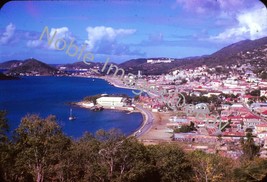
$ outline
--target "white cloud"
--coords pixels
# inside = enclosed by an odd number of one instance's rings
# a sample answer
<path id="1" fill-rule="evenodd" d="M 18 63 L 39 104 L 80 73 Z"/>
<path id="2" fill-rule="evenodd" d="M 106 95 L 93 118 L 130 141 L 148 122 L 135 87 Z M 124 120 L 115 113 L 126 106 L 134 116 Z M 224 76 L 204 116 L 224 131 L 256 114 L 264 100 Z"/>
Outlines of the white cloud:
<path id="1" fill-rule="evenodd" d="M 87 46 L 89 50 L 93 50 L 97 44 L 101 43 L 101 41 L 107 41 L 111 43 L 115 41 L 116 39 L 116 38 L 127 35 L 130 35 L 136 32 L 136 30 L 132 29 L 113 29 L 112 27 L 98 26 L 96 27 L 87 27 L 86 32 L 87 30 L 88 36 L 88 40 L 85 40 L 85 43 L 89 46 Z"/>
<path id="2" fill-rule="evenodd" d="M 63 39 L 67 41 L 71 40 L 73 37 L 72 38 L 71 33 L 67 27 L 63 27 L 61 28 L 52 28 L 50 33 L 50 37 L 54 37 L 53 36 L 56 31 L 56 34 L 54 38 L 52 43 L 51 44 L 49 48 L 51 49 L 55 49 L 55 43 L 57 39 Z M 60 44 L 59 46 L 61 46 Z"/>
<path id="3" fill-rule="evenodd" d="M 5 31 L 0 37 L 0 44 L 7 44 L 11 42 L 15 32 L 16 27 L 11 22 L 10 24 L 6 26 L 6 30 Z"/>
<path id="4" fill-rule="evenodd" d="M 237 25 L 231 27 L 222 32 L 215 36 L 210 37 L 210 40 L 220 41 L 227 42 L 233 42 L 248 39 L 254 40 L 255 39 L 260 38 L 267 35 L 267 10 L 264 6 L 260 8 L 255 8 L 249 11 L 240 13 L 236 17 L 237 23 L 238 21 Z"/>
<path id="5" fill-rule="evenodd" d="M 63 27 L 59 28 L 51 28 L 51 30 L 49 34 L 51 40 L 53 36 L 55 37 L 54 38 L 49 47 L 48 42 L 48 41 L 46 37 L 46 32 L 42 38 L 42 40 L 39 40 L 40 36 L 41 37 L 42 33 L 39 34 L 41 35 L 35 40 L 31 40 L 27 41 L 27 46 L 30 47 L 44 47 L 46 48 L 55 50 L 55 44 L 58 39 L 64 39 L 66 42 L 67 45 L 69 40 L 75 39 L 74 38 L 68 28 L 69 27 Z M 56 46 L 61 47 L 63 43 L 61 41 L 61 44 L 60 44 Z M 53 35 L 55 34 L 55 36 Z"/>

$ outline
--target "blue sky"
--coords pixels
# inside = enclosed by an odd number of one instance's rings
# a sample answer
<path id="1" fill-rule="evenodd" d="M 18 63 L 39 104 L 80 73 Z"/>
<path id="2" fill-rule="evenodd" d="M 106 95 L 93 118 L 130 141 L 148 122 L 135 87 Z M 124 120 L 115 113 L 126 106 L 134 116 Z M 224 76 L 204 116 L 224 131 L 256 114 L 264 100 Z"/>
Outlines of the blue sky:
<path id="1" fill-rule="evenodd" d="M 72 57 L 66 54 L 66 50 L 72 41 L 78 48 L 77 55 L 82 46 L 86 46 L 83 54 L 90 52 L 94 57 L 94 61 L 103 62 L 108 58 L 113 61 L 118 63 L 135 58 L 166 57 L 179 58 L 206 55 L 214 52 L 225 46 L 238 41 L 248 39 L 252 40 L 263 37 L 267 35 L 267 11 L 264 5 L 258 0 L 164 0 L 159 1 L 155 0 L 147 1 L 138 0 L 96 1 L 78 1 L 74 2 L 68 1 L 20 1 L 10 2 L 4 5 L 0 12 L 0 62 L 17 59 L 21 60 L 33 57 L 47 63 L 72 63 L 78 61 L 78 56 Z M 49 29 L 50 38 L 55 34 L 50 46 L 45 35 L 40 41 L 39 39 L 46 25 Z M 57 50 L 55 43 L 59 48 L 64 50 Z M 70 52 L 76 52 L 71 47 Z M 64 48 L 64 40 L 66 44 Z"/>

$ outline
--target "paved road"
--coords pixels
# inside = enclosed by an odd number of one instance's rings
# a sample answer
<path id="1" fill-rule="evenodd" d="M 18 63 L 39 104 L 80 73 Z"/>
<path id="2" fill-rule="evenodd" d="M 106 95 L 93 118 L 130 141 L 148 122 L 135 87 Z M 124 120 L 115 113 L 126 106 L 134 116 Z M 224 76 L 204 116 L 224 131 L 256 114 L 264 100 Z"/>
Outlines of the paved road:
<path id="1" fill-rule="evenodd" d="M 140 137 L 150 130 L 151 126 L 152 127 L 154 120 L 153 116 L 151 112 L 151 111 L 148 110 L 144 108 L 140 105 L 136 105 L 136 109 L 137 108 L 145 115 L 144 118 L 145 116 L 144 122 L 140 129 L 136 132 L 133 134 L 137 137 Z"/>

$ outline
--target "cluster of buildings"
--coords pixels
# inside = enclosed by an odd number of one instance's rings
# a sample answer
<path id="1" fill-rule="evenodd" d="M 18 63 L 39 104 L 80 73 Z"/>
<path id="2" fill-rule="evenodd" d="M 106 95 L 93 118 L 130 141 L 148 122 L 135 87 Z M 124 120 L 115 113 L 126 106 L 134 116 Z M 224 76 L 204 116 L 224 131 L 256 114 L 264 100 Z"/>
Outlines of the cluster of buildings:
<path id="1" fill-rule="evenodd" d="M 148 93 L 148 95 L 139 95 L 139 102 L 145 107 L 149 109 L 153 112 L 167 112 L 171 115 L 166 125 L 166 130 L 170 131 L 183 125 L 188 125 L 193 122 L 198 129 L 190 133 L 174 133 L 173 140 L 198 144 L 198 148 L 211 152 L 220 151 L 223 155 L 227 155 L 233 157 L 237 157 L 241 155 L 240 144 L 240 139 L 245 137 L 248 131 L 252 132 L 255 142 L 259 145 L 264 152 L 261 155 L 267 157 L 264 153 L 267 153 L 267 80 L 261 78 L 259 73 L 256 72 L 255 65 L 252 65 L 247 59 L 250 55 L 254 62 L 263 58 L 251 55 L 251 52 L 246 52 L 239 55 L 244 59 L 243 64 L 234 64 L 230 66 L 221 66 L 209 67 L 205 65 L 189 69 L 180 69 L 174 70 L 168 74 L 156 75 L 144 75 L 138 74 L 134 80 L 134 87 Z M 206 98 L 206 103 L 209 107 L 213 115 L 207 114 L 204 118 L 188 115 L 182 110 L 179 116 L 168 107 L 164 101 L 168 100 L 170 95 L 178 92 L 186 94 L 188 96 L 196 98 Z M 98 100 L 98 104 L 108 107 L 119 106 L 123 106 L 122 98 L 103 97 Z M 168 64 L 174 60 L 168 59 L 148 59 L 146 63 L 155 64 Z M 152 90 L 164 90 L 167 96 L 163 96 Z M 226 126 L 223 130 L 219 129 L 221 125 Z M 204 101 L 194 101 L 195 105 Z M 211 101 L 214 99 L 220 102 L 216 103 Z M 193 144 L 192 148 L 197 147 Z"/>
<path id="2" fill-rule="evenodd" d="M 194 69 L 176 70 L 169 74 L 157 76 L 144 76 L 138 79 L 139 88 L 144 84 L 151 87 L 156 87 L 167 90 L 170 94 L 176 91 L 192 96 L 199 97 L 208 97 L 206 98 L 216 97 L 220 100 L 220 104 L 212 111 L 217 113 L 217 122 L 214 126 L 210 123 L 214 121 L 208 114 L 206 118 L 201 119 L 191 116 L 184 115 L 177 117 L 173 112 L 173 116 L 169 118 L 169 122 L 166 124 L 166 128 L 172 129 L 181 127 L 183 125 L 188 125 L 193 121 L 197 127 L 197 131 L 189 133 L 175 133 L 173 139 L 177 141 L 202 144 L 206 150 L 219 151 L 228 156 L 237 157 L 241 155 L 240 146 L 240 139 L 246 136 L 247 131 L 251 131 L 254 137 L 254 141 L 262 147 L 263 152 L 262 156 L 267 157 L 265 154 L 267 149 L 267 81 L 260 78 L 252 72 L 249 65 L 244 64 L 240 67 L 235 66 L 229 67 L 232 71 L 227 75 L 223 73 L 218 73 L 216 70 L 222 67 L 209 68 L 205 65 Z M 160 101 L 165 99 L 157 99 L 158 95 L 152 92 L 147 96 L 140 96 L 139 99 L 143 104 L 153 112 L 164 112 L 169 110 L 165 103 Z M 220 141 L 221 146 L 208 148 L 210 144 L 218 145 L 218 134 L 221 136 Z M 224 130 L 218 133 L 220 123 L 227 126 Z M 255 90 L 259 91 L 259 95 L 251 95 L 250 93 Z M 211 106 L 216 103 L 204 103 Z"/>
<path id="3" fill-rule="evenodd" d="M 163 59 L 147 59 L 147 63 L 153 64 L 158 63 L 170 63 L 175 60 L 171 59 L 161 58 Z"/>

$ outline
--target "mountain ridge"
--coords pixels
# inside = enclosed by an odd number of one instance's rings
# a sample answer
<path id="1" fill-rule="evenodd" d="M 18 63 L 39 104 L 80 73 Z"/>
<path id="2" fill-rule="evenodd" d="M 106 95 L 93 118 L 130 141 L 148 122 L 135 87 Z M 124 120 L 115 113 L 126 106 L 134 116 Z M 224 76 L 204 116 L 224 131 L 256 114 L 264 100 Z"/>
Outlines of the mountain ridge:
<path id="1" fill-rule="evenodd" d="M 20 66 L 19 64 L 18 66 L 9 68 L 9 69 L 7 72 L 8 74 L 13 75 L 17 75 L 30 73 L 34 73 L 42 75 L 54 75 L 58 70 L 55 68 L 45 63 L 33 58 L 29 59 L 27 59 L 23 61 L 20 62 Z M 1 67 L 1 63 L 0 65 Z"/>
<path id="2" fill-rule="evenodd" d="M 173 62 L 167 63 L 156 63 L 152 64 L 147 62 L 148 59 L 169 59 L 165 57 L 155 58 L 142 58 L 132 59 L 119 64 L 112 63 L 125 70 L 125 73 L 129 73 L 136 74 L 140 71 L 145 75 L 154 75 L 165 74 L 170 72 L 176 69 L 188 69 L 197 67 L 203 65 L 210 67 L 222 66 L 236 64 L 249 59 L 254 58 L 248 55 L 253 53 L 254 57 L 261 57 L 260 62 L 264 62 L 265 58 L 265 49 L 267 49 L 267 36 L 259 39 L 253 40 L 244 40 L 228 45 L 217 51 L 209 55 L 198 56 L 186 58 L 179 58 L 181 59 L 173 58 Z M 98 68 L 102 67 L 105 63 L 95 62 L 90 62 L 90 65 L 86 64 L 83 62 L 75 62 L 70 64 L 59 64 L 56 66 L 51 66 L 44 63 L 42 66 L 49 70 L 43 72 L 56 72 L 60 66 L 64 66 L 67 69 L 87 69 Z M 26 61 L 15 60 L 11 60 L 0 64 L 0 69 L 9 69 L 9 72 L 14 73 L 27 70 L 25 65 Z M 27 71 L 37 71 L 33 69 Z M 39 60 L 33 59 L 37 61 Z M 42 62 L 38 63 L 41 64 Z"/>

